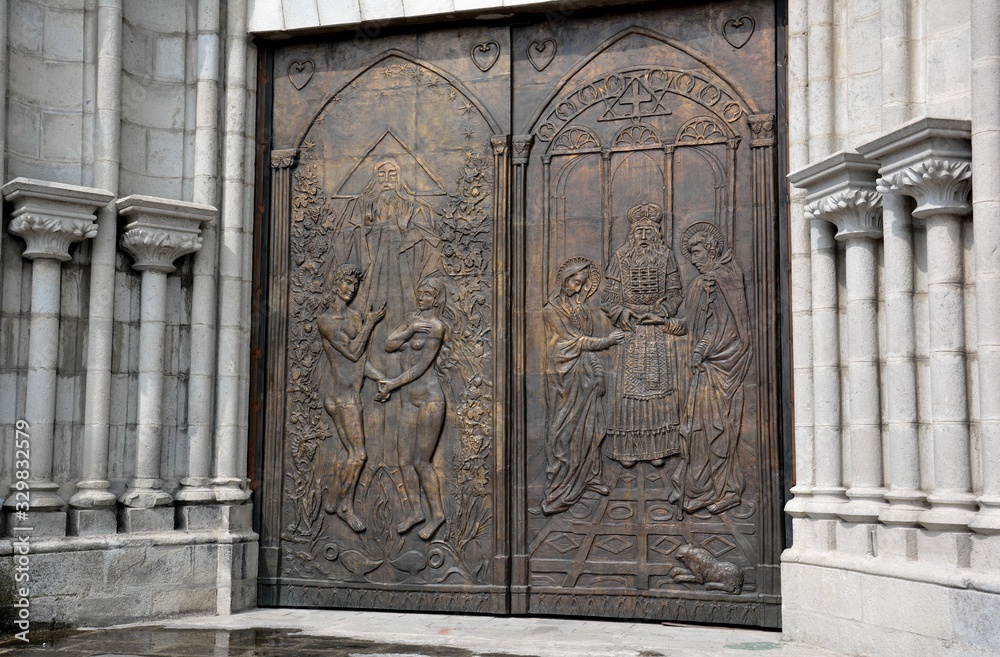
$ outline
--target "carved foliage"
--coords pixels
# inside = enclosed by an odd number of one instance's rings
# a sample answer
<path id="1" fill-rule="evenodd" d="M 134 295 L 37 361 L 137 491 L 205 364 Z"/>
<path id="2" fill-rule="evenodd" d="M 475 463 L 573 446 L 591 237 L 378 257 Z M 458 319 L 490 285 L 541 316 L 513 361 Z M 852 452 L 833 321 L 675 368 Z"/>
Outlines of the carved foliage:
<path id="1" fill-rule="evenodd" d="M 881 179 L 878 184 L 878 190 L 884 193 L 893 193 L 909 195 L 916 199 L 918 206 L 912 214 L 916 217 L 921 218 L 938 213 L 958 214 L 963 215 L 971 212 L 969 197 L 971 189 L 971 163 L 966 161 L 935 158 L 917 164 L 904 170 Z"/>
<path id="2" fill-rule="evenodd" d="M 837 192 L 807 204 L 804 211 L 807 218 L 824 220 L 832 223 L 838 227 L 837 238 L 842 239 L 851 236 L 881 237 L 882 231 L 881 195 L 872 189 L 849 189 Z"/>
<path id="3" fill-rule="evenodd" d="M 25 213 L 11 219 L 9 231 L 23 238 L 28 243 L 24 256 L 29 259 L 48 257 L 63 261 L 71 259 L 68 252 L 71 243 L 95 237 L 97 233 L 97 227 L 93 221 L 46 216 L 32 213 Z"/>

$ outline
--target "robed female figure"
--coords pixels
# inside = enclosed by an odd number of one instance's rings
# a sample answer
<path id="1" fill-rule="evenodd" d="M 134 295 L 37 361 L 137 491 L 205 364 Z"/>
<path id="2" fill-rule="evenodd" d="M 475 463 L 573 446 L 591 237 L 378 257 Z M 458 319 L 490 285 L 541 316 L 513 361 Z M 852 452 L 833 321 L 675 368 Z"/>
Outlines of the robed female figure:
<path id="1" fill-rule="evenodd" d="M 622 342 L 626 334 L 617 329 L 605 337 L 593 337 L 594 322 L 593 315 L 586 302 L 600 287 L 600 272 L 588 258 L 576 257 L 565 261 L 559 270 L 556 290 L 544 307 L 542 313 L 545 330 L 545 365 L 547 420 L 546 459 L 546 487 L 541 509 L 545 515 L 560 513 L 575 505 L 588 489 L 607 496 L 609 490 L 602 480 L 600 445 L 607 431 L 602 402 L 606 389 L 604 370 L 596 353 Z"/>

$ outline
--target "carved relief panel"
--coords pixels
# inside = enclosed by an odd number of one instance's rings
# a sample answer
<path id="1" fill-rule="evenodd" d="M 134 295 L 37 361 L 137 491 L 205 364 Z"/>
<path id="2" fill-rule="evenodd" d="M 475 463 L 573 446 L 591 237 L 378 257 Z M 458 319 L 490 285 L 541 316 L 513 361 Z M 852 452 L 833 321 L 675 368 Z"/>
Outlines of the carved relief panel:
<path id="1" fill-rule="evenodd" d="M 526 235 L 525 288 L 544 292 L 526 296 L 524 467 L 523 534 L 515 532 L 513 609 L 537 613 L 634 617 L 775 626 L 778 621 L 776 566 L 781 539 L 775 396 L 780 374 L 774 340 L 776 218 L 774 164 L 774 12 L 766 3 L 728 3 L 711 6 L 540 24 L 514 33 L 514 126 L 531 148 L 522 166 Z M 550 65 L 540 70 L 532 43 L 557 43 Z"/>
<path id="2" fill-rule="evenodd" d="M 274 144 L 290 147 L 272 150 L 272 187 L 268 429 L 273 435 L 267 466 L 281 472 L 264 504 L 267 595 L 281 604 L 485 611 L 501 611 L 505 608 L 506 547 L 501 424 L 497 416 L 496 250 L 499 217 L 504 213 L 509 55 L 505 31 L 468 30 L 425 38 L 395 39 L 360 38 L 323 47 L 283 49 L 274 54 L 273 70 L 289 76 L 274 78 Z"/>
<path id="3" fill-rule="evenodd" d="M 780 359 L 777 347 L 777 216 L 775 164 L 775 19 L 771 2 L 728 2 L 695 7 L 602 15 L 566 12 L 531 25 L 474 27 L 382 36 L 360 32 L 326 42 L 269 49 L 269 212 L 261 227 L 262 387 L 260 504 L 262 604 L 608 616 L 777 626 L 777 558 L 781 548 L 778 442 Z"/>

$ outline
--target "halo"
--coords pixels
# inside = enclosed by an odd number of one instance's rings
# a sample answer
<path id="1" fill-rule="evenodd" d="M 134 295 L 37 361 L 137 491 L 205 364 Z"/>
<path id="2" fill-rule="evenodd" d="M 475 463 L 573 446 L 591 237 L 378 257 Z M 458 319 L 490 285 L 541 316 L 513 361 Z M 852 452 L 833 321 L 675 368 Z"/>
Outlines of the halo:
<path id="1" fill-rule="evenodd" d="M 719 253 L 716 255 L 721 255 L 725 250 L 726 246 L 720 229 L 714 224 L 709 222 L 696 222 L 687 227 L 683 233 L 681 251 L 685 258 L 690 258 L 690 239 L 697 233 L 702 232 L 706 232 L 712 235 L 717 241 L 719 245 Z"/>
<path id="2" fill-rule="evenodd" d="M 557 273 L 557 277 L 558 287 L 557 294 L 562 291 L 562 286 L 565 280 L 567 270 L 573 269 L 573 273 L 584 270 L 588 270 L 589 286 L 585 296 L 588 298 L 594 294 L 600 285 L 601 281 L 601 273 L 591 259 L 583 256 L 577 256 L 568 259 L 562 263 Z"/>

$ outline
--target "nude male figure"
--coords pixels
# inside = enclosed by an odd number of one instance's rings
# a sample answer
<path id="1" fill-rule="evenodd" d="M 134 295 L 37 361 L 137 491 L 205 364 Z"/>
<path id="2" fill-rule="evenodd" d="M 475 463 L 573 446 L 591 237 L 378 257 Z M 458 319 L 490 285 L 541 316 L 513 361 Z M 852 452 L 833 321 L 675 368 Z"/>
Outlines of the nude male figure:
<path id="1" fill-rule="evenodd" d="M 350 264 L 340 265 L 330 276 L 329 282 L 333 292 L 329 310 L 318 318 L 318 326 L 323 346 L 333 371 L 324 406 L 333 421 L 337 433 L 348 454 L 346 466 L 346 490 L 340 500 L 332 499 L 325 507 L 326 513 L 335 513 L 357 533 L 367 528 L 355 511 L 355 495 L 360 473 L 366 461 L 364 425 L 360 392 L 366 376 L 375 380 L 384 380 L 385 376 L 367 361 L 366 351 L 373 329 L 385 316 L 385 307 L 364 314 L 350 307 L 357 293 L 362 277 L 361 268 Z"/>

